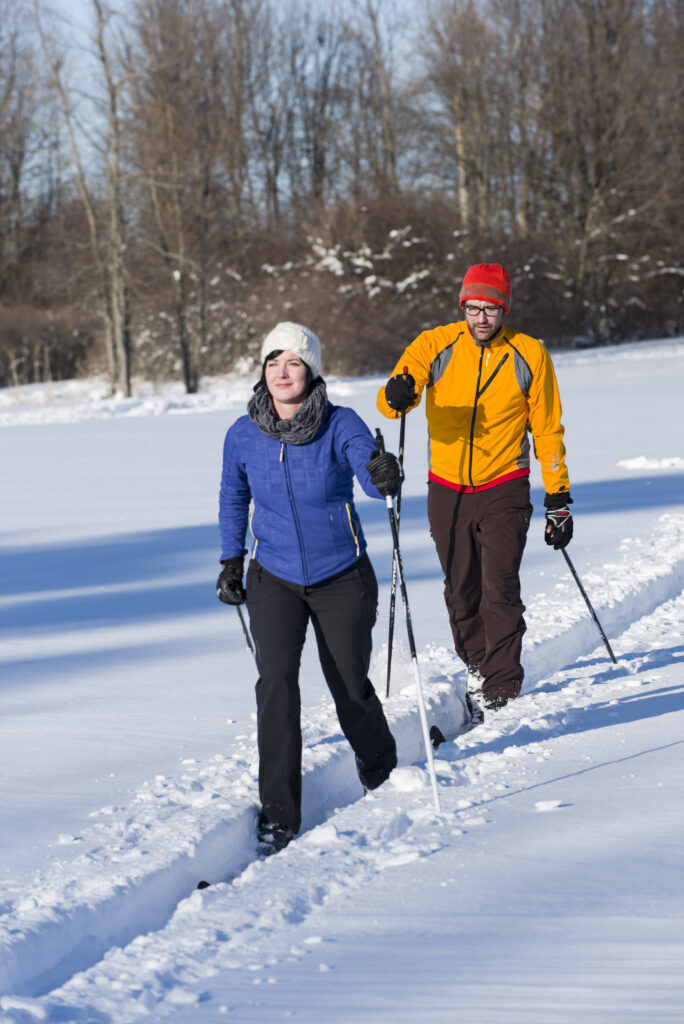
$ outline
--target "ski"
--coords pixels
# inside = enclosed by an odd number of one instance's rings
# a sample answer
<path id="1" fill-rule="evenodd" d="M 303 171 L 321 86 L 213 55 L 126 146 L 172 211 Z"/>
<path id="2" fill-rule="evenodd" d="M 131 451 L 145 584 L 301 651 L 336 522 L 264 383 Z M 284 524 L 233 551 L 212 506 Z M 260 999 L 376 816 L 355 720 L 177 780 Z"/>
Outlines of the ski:
<path id="1" fill-rule="evenodd" d="M 433 749 L 437 750 L 442 743 L 446 742 L 446 738 L 437 725 L 433 724 L 430 728 L 429 732 L 429 736 Z"/>

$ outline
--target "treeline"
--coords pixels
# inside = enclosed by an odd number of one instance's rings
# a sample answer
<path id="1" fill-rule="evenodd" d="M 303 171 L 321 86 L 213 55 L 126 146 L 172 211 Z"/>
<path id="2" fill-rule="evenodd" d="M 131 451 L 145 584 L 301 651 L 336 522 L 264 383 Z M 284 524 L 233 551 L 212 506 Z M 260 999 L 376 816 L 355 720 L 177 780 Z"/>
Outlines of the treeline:
<path id="1" fill-rule="evenodd" d="M 33 382 L 107 369 L 115 392 L 129 394 L 133 373 L 153 379 L 180 377 L 192 393 L 204 375 L 249 367 L 265 332 L 279 319 L 297 319 L 314 327 L 325 343 L 327 372 L 350 373 L 388 370 L 402 346 L 423 328 L 454 319 L 461 276 L 471 262 L 497 260 L 510 269 L 514 287 L 513 323 L 556 346 L 668 335 L 682 330 L 682 0 L 347 0 L 332 7 L 308 0 L 89 0 L 88 26 L 72 26 L 59 12 L 59 0 L 0 0 L 0 385 Z"/>

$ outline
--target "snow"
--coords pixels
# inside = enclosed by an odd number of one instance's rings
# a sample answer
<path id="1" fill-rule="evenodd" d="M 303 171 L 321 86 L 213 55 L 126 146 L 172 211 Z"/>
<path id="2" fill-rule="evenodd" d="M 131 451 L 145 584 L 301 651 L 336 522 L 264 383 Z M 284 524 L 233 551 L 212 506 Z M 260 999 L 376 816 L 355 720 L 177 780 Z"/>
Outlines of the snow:
<path id="1" fill-rule="evenodd" d="M 675 456 L 667 458 L 655 459 L 648 459 L 642 456 L 633 458 L 622 460 L 617 464 L 622 468 L 637 470 L 650 469 L 665 469 L 672 468 L 680 470 L 684 469 L 684 458 Z"/>
<path id="2" fill-rule="evenodd" d="M 544 546 L 540 474 L 532 474 L 534 515 L 523 566 L 526 678 L 522 696 L 467 732 L 463 670 L 452 651 L 439 571 L 425 516 L 425 423 L 421 412 L 408 418 L 401 534 L 402 552 L 428 717 L 450 738 L 434 755 L 442 813 L 433 807 L 401 604 L 398 609 L 391 695 L 383 702 L 398 743 L 400 766 L 381 789 L 364 796 L 320 675 L 311 636 L 303 659 L 304 823 L 297 841 L 268 861 L 255 860 L 256 768 L 253 664 L 236 613 L 216 602 L 218 482 L 223 435 L 251 394 L 250 376 L 205 381 L 201 394 L 138 385 L 135 399 L 108 399 L 103 382 L 92 380 L 0 391 L 0 473 L 3 480 L 0 595 L 0 1022 L 260 1022 L 464 1024 L 614 1024 L 681 1021 L 684 996 L 683 800 L 684 622 L 684 342 L 680 339 L 555 355 L 563 403 L 576 526 L 569 552 L 618 659 L 613 665 L 562 556 Z M 372 676 L 384 700 L 391 547 L 385 504 L 359 496 L 358 505 L 382 590 Z M 378 379 L 330 379 L 331 399 L 353 406 L 396 449 L 399 428 L 374 412 Z"/>

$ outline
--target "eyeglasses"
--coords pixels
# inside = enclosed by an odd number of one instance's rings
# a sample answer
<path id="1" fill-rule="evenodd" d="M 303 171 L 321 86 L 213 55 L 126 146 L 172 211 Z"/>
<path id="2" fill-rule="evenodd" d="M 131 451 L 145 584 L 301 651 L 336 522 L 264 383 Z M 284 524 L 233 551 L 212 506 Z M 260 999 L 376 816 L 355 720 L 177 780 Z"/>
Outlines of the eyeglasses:
<path id="1" fill-rule="evenodd" d="M 482 306 L 483 307 L 470 304 L 464 304 L 463 307 L 464 312 L 469 316 L 476 317 L 483 313 L 489 318 L 493 318 L 498 314 L 502 307 L 498 305 Z"/>

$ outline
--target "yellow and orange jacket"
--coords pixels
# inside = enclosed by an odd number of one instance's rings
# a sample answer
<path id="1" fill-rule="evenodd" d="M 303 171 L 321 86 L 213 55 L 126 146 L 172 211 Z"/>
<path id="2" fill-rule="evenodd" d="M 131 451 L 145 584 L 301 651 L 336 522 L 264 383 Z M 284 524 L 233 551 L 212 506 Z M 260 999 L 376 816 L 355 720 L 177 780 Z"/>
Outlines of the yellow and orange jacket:
<path id="1" fill-rule="evenodd" d="M 505 326 L 487 345 L 478 344 L 472 337 L 464 320 L 422 332 L 406 349 L 391 374 L 403 373 L 405 367 L 416 382 L 416 409 L 426 389 L 426 411 L 430 443 L 429 480 L 466 492 L 493 487 L 510 479 L 530 475 L 530 449 L 528 432 L 532 434 L 535 454 L 541 465 L 543 482 L 548 495 L 570 490 L 569 478 L 565 463 L 561 404 L 552 360 L 542 342 Z M 390 419 L 399 415 L 387 405 L 383 386 L 378 393 L 377 409 Z"/>

